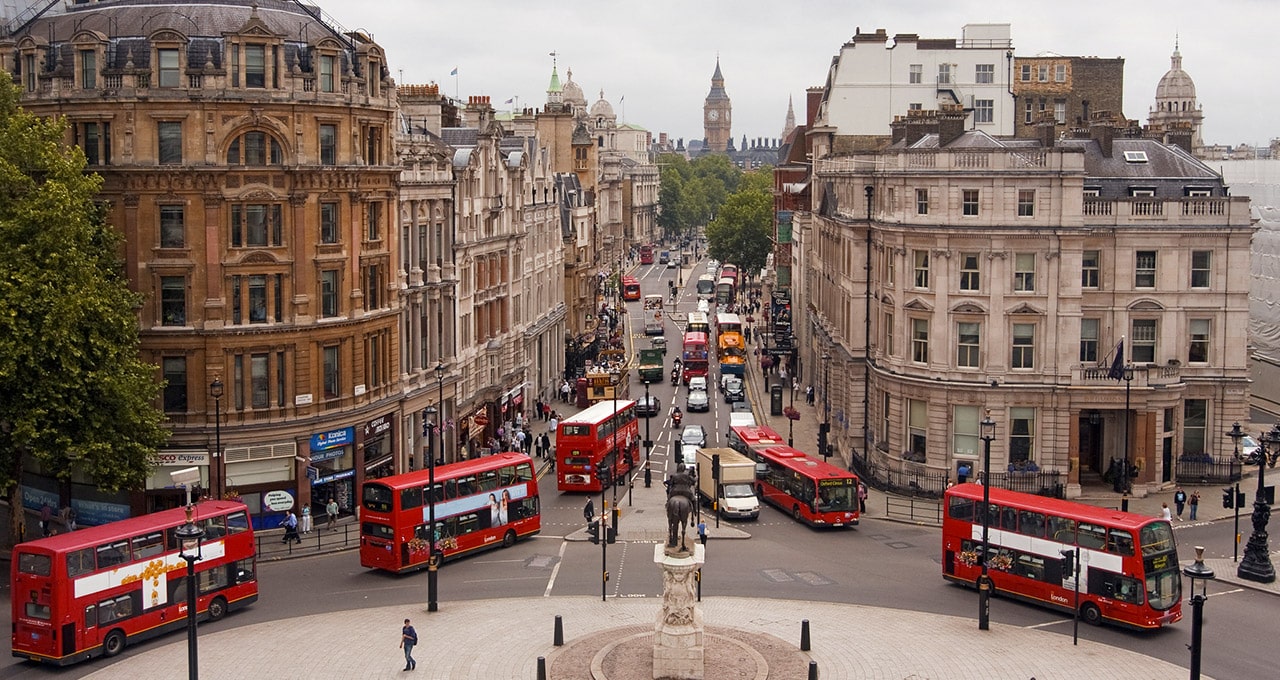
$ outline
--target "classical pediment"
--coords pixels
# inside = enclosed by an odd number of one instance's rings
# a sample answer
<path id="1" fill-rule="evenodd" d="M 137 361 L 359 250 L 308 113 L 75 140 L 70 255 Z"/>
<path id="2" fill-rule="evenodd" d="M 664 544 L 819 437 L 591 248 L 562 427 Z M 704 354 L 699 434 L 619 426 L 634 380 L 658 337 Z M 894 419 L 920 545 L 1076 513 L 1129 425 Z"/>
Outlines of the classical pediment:
<path id="1" fill-rule="evenodd" d="M 952 307 L 951 312 L 954 314 L 968 314 L 985 315 L 987 311 L 979 305 L 972 302 L 962 302 Z"/>
<path id="2" fill-rule="evenodd" d="M 1024 302 L 1012 308 L 1007 310 L 1005 314 L 1016 315 L 1038 315 L 1043 316 L 1045 311 L 1034 306 L 1029 303 Z"/>
<path id="3" fill-rule="evenodd" d="M 920 298 L 913 298 L 906 303 L 903 307 L 904 309 L 912 311 L 927 311 L 931 312 L 933 310 L 933 306 Z"/>
<path id="4" fill-rule="evenodd" d="M 1156 301 L 1151 299 L 1140 299 L 1135 301 L 1128 306 L 1128 310 L 1139 311 L 1163 311 L 1164 309 L 1163 305 Z"/>

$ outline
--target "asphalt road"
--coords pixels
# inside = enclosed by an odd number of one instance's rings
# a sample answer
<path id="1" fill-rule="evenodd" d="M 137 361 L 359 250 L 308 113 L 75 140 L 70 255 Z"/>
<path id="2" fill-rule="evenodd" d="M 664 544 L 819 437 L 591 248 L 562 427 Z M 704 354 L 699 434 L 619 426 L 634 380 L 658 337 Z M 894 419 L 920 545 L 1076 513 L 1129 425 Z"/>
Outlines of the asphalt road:
<path id="1" fill-rule="evenodd" d="M 702 597 L 753 596 L 862 604 L 976 618 L 977 593 L 945 582 L 941 577 L 939 528 L 865 518 L 858 528 L 819 531 L 794 522 L 768 505 L 758 521 L 734 524 L 751 534 L 751 539 L 710 541 L 703 574 Z M 505 597 L 555 597 L 571 595 L 602 595 L 601 546 L 562 539 L 582 526 L 583 494 L 558 494 L 551 478 L 542 479 L 543 533 L 508 549 L 488 552 L 445 565 L 439 573 L 440 608 L 466 607 L 468 600 Z M 397 576 L 363 570 L 354 551 L 260 565 L 261 595 L 258 603 L 221 621 L 200 626 L 202 631 L 272 621 L 287 627 L 296 616 L 426 601 L 426 573 Z M 1273 677 L 1280 655 L 1266 638 L 1275 628 L 1276 596 L 1211 582 L 1205 612 L 1203 671 L 1218 680 Z M 660 577 L 652 562 L 653 544 L 620 542 L 607 547 L 605 596 L 655 598 L 660 594 Z M 1080 637 L 1149 655 L 1187 667 L 1191 608 L 1184 603 L 1184 621 L 1163 630 L 1143 633 L 1080 624 Z M 1072 635 L 1072 620 L 1056 612 L 998 598 L 991 604 L 992 621 Z M 1177 524 L 1175 530 L 1184 558 L 1195 544 L 1207 546 L 1210 556 L 1231 555 L 1233 528 L 1230 521 Z M 109 664 L 103 659 L 66 669 L 41 667 L 12 658 L 0 663 L 0 678 L 77 678 Z M 674 389 L 666 382 L 650 387 L 662 399 L 664 415 L 651 419 L 654 467 L 661 470 L 674 430 L 666 419 Z M 724 443 L 715 422 L 727 422 L 723 400 L 713 400 L 711 413 L 686 417 L 707 427 L 710 446 Z M 623 521 L 638 511 L 659 512 L 660 508 L 629 506 L 622 495 Z M 125 656 L 147 651 L 151 642 L 125 649 Z M 6 624 L 10 616 L 6 590 L 2 609 Z M 353 631 L 351 644 L 361 644 L 360 633 Z M 643 277 L 665 288 L 665 279 Z"/>

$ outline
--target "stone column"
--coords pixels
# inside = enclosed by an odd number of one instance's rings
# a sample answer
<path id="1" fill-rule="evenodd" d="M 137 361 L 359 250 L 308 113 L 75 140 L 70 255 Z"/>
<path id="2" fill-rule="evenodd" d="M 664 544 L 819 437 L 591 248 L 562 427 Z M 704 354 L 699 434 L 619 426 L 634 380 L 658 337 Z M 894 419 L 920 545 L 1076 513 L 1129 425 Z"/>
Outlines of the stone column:
<path id="1" fill-rule="evenodd" d="M 661 543 L 655 546 L 655 560 L 662 570 L 664 591 L 662 609 L 658 612 L 654 638 L 653 663 L 653 679 L 658 680 L 703 680 L 705 643 L 703 616 L 696 599 L 696 574 L 705 560 L 704 546 L 695 543 L 693 552 L 668 550 Z"/>

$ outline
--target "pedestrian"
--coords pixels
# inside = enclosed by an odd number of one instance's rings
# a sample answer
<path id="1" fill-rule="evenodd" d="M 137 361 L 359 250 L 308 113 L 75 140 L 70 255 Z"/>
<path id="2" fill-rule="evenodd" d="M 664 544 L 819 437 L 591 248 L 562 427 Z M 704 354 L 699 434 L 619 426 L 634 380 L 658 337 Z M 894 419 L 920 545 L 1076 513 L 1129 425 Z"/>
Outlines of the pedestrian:
<path id="1" fill-rule="evenodd" d="M 811 406 L 814 405 L 815 390 L 812 384 L 811 384 L 806 387 L 805 395 L 806 403 Z"/>
<path id="2" fill-rule="evenodd" d="M 864 482 L 860 480 L 859 481 L 857 493 L 859 504 L 859 513 L 866 513 L 866 502 L 868 494 L 868 489 Z"/>
<path id="3" fill-rule="evenodd" d="M 1179 485 L 1174 492 L 1174 500 L 1177 520 L 1181 521 L 1183 512 L 1187 497 L 1185 492 Z"/>
<path id="4" fill-rule="evenodd" d="M 42 536 L 47 537 L 51 535 L 52 509 L 50 505 L 46 502 L 42 505 L 40 517 L 40 527 L 42 534 Z"/>
<path id="5" fill-rule="evenodd" d="M 412 670 L 416 669 L 416 662 L 412 656 L 412 651 L 418 640 L 416 631 L 412 625 L 410 619 L 406 618 L 402 629 L 402 638 L 399 646 L 404 650 L 404 655 L 406 664 L 403 670 Z"/>
<path id="6" fill-rule="evenodd" d="M 326 506 L 327 524 L 327 528 L 336 531 L 336 523 L 338 516 L 339 508 L 335 500 L 331 496 Z"/>
<path id="7" fill-rule="evenodd" d="M 552 410 L 549 403 L 544 402 L 541 409 L 542 411 L 542 419 L 547 422 L 551 417 Z"/>
<path id="8" fill-rule="evenodd" d="M 549 435 L 545 432 L 540 437 L 539 441 L 542 452 L 542 456 L 545 458 L 550 457 L 551 447 L 551 443 Z"/>
<path id="9" fill-rule="evenodd" d="M 535 403 L 535 409 L 533 415 L 533 417 L 546 420 L 543 417 L 543 408 L 544 404 L 539 396 Z"/>
<path id="10" fill-rule="evenodd" d="M 1190 520 L 1194 522 L 1197 518 L 1197 514 L 1200 497 L 1198 491 L 1193 491 L 1188 501 L 1190 509 Z"/>
<path id="11" fill-rule="evenodd" d="M 300 537 L 298 533 L 298 520 L 296 515 L 289 509 L 282 523 L 285 529 L 284 535 L 282 539 L 282 543 L 288 543 L 291 541 L 301 543 Z"/>
<path id="12" fill-rule="evenodd" d="M 966 483 L 970 474 L 972 469 L 969 463 L 963 462 L 957 467 L 957 478 L 959 483 Z"/>
<path id="13" fill-rule="evenodd" d="M 554 413 L 549 421 L 548 428 L 547 432 L 555 433 L 557 429 L 558 423 L 558 419 Z"/>
<path id="14" fill-rule="evenodd" d="M 526 433 L 522 430 L 516 431 L 515 437 L 516 445 L 519 451 L 523 452 L 527 450 L 525 445 L 526 439 Z"/>
<path id="15" fill-rule="evenodd" d="M 1162 505 L 1161 518 L 1167 521 L 1172 521 L 1172 514 L 1167 502 L 1163 502 Z"/>
<path id="16" fill-rule="evenodd" d="M 76 510 L 72 507 L 68 506 L 67 511 L 67 528 L 69 531 L 73 531 L 77 530 L 77 515 Z M 1194 507 L 1193 509 L 1193 519 L 1194 517 Z"/>
<path id="17" fill-rule="evenodd" d="M 312 524 L 312 510 L 309 503 L 303 507 L 301 519 L 301 533 L 306 534 L 311 533 L 313 527 Z"/>

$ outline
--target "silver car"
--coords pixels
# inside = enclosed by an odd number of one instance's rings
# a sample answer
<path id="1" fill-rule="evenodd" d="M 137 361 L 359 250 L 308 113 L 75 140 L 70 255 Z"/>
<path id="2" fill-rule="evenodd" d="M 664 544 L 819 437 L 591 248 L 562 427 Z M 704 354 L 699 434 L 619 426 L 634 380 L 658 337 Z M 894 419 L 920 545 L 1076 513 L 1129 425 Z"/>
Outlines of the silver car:
<path id="1" fill-rule="evenodd" d="M 689 391 L 687 399 L 687 410 L 691 412 L 700 411 L 709 411 L 710 404 L 708 394 L 706 390 L 693 389 Z"/>

